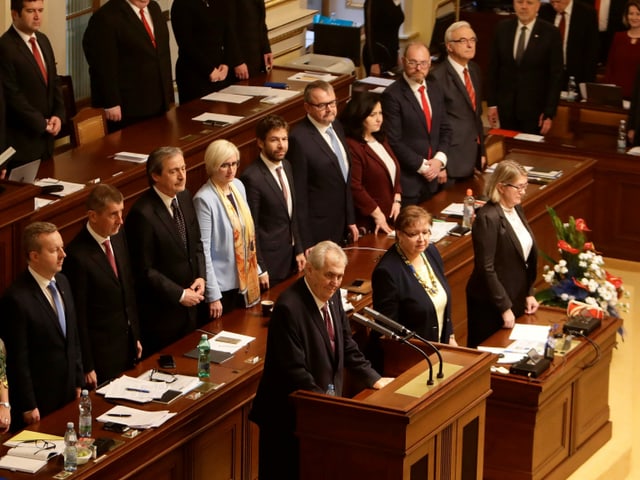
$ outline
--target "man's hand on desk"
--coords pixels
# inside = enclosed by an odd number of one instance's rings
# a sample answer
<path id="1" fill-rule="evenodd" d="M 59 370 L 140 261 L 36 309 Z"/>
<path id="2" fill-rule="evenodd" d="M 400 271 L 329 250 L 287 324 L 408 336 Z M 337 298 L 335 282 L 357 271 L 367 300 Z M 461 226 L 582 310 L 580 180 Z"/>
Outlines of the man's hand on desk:
<path id="1" fill-rule="evenodd" d="M 107 120 L 115 122 L 118 122 L 122 120 L 121 106 L 119 105 L 113 107 L 107 108 L 105 108 L 105 113 Z"/>
<path id="2" fill-rule="evenodd" d="M 503 324 L 503 328 L 510 329 L 514 327 L 515 323 L 515 316 L 512 310 L 510 309 L 509 309 L 502 313 Z"/>
<path id="3" fill-rule="evenodd" d="M 95 370 L 93 370 L 85 374 L 85 384 L 88 389 L 92 389 L 96 388 L 97 384 L 97 376 Z"/>
<path id="4" fill-rule="evenodd" d="M 373 388 L 377 390 L 381 389 L 383 388 L 394 380 L 394 378 L 392 377 L 381 377 L 379 380 L 374 383 Z"/>
<path id="5" fill-rule="evenodd" d="M 23 413 L 23 419 L 26 425 L 30 425 L 36 423 L 40 421 L 40 414 L 38 408 L 34 408 L 34 409 Z"/>
<path id="6" fill-rule="evenodd" d="M 273 66 L 273 53 L 269 52 L 271 53 L 265 53 L 263 57 L 265 68 L 267 72 L 271 70 Z"/>
<path id="7" fill-rule="evenodd" d="M 225 64 L 221 64 L 210 73 L 209 78 L 211 82 L 215 82 L 222 81 L 227 77 L 229 67 Z"/>
<path id="8" fill-rule="evenodd" d="M 244 80 L 249 78 L 249 72 L 246 63 L 242 63 L 242 64 L 235 66 L 234 69 L 235 76 L 239 79 Z"/>
<path id="9" fill-rule="evenodd" d="M 541 114 L 539 119 L 540 133 L 543 136 L 547 134 L 550 130 L 552 126 L 552 119 L 550 118 L 544 118 L 544 114 Z"/>

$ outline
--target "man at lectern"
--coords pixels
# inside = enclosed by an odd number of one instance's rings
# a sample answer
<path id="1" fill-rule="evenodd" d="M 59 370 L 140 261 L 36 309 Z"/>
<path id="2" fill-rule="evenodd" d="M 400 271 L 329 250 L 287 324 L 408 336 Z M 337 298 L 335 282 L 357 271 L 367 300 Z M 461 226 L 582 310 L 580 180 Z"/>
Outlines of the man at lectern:
<path id="1" fill-rule="evenodd" d="M 259 425 L 259 480 L 294 480 L 299 478 L 298 443 L 295 434 L 295 411 L 288 397 L 295 390 L 304 390 L 341 396 L 343 385 L 343 369 L 346 368 L 367 387 L 378 389 L 383 387 L 393 379 L 379 376 L 365 358 L 352 338 L 349 324 L 342 306 L 339 289 L 347 262 L 347 257 L 338 245 L 330 241 L 322 241 L 312 248 L 308 256 L 304 276 L 282 293 L 277 301 L 270 321 L 264 370 L 249 418 Z"/>

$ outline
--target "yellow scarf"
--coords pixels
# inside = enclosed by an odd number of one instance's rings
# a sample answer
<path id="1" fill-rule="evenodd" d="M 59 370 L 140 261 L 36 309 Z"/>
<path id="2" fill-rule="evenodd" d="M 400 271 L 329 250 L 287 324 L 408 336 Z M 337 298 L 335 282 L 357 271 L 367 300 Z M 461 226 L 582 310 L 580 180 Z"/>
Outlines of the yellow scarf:
<path id="1" fill-rule="evenodd" d="M 228 185 L 235 200 L 237 211 L 219 186 L 211 182 L 217 195 L 225 208 L 233 230 L 235 258 L 239 281 L 239 293 L 244 296 L 247 309 L 260 301 L 260 289 L 258 275 L 258 269 L 255 239 L 255 232 L 254 225 L 249 208 L 241 195 L 233 183 Z"/>

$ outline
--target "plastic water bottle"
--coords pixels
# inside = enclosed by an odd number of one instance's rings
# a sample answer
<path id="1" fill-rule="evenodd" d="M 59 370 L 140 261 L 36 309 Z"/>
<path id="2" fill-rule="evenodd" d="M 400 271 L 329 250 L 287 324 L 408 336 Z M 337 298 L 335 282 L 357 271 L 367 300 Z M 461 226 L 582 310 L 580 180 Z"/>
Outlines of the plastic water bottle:
<path id="1" fill-rule="evenodd" d="M 198 345 L 198 378 L 209 378 L 210 374 L 210 345 L 206 334 L 202 334 L 201 339 Z"/>
<path id="2" fill-rule="evenodd" d="M 91 437 L 92 433 L 92 407 L 91 400 L 89 396 L 88 390 L 82 389 L 79 405 L 79 432 L 78 430 L 79 437 Z"/>
<path id="3" fill-rule="evenodd" d="M 463 211 L 462 226 L 471 230 L 473 218 L 475 211 L 475 201 L 472 189 L 467 189 L 466 194 L 464 198 L 463 205 Z"/>
<path id="4" fill-rule="evenodd" d="M 568 81 L 567 94 L 567 101 L 572 102 L 576 100 L 578 95 L 576 82 L 574 76 L 570 76 Z"/>
<path id="5" fill-rule="evenodd" d="M 626 141 L 626 120 L 620 120 L 618 132 L 617 145 L 617 151 L 623 153 L 625 152 L 627 144 Z"/>
<path id="6" fill-rule="evenodd" d="M 77 467 L 77 438 L 73 422 L 68 422 L 67 427 L 64 438 L 65 445 L 64 454 L 64 470 L 68 472 L 72 472 L 76 471 Z"/>
<path id="7" fill-rule="evenodd" d="M 336 395 L 335 385 L 333 384 L 329 384 L 325 393 L 330 396 L 336 396 L 337 394 Z"/>

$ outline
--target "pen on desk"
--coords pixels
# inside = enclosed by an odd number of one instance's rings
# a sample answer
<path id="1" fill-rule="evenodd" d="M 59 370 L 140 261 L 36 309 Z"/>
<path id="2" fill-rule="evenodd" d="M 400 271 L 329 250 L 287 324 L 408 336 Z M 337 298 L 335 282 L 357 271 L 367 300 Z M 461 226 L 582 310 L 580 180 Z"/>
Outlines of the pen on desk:
<path id="1" fill-rule="evenodd" d="M 150 391 L 145 389 L 132 388 L 128 387 L 125 389 L 128 391 L 143 393 L 150 393 Z"/>
<path id="2" fill-rule="evenodd" d="M 93 463 L 97 463 L 103 460 L 107 457 L 107 454 L 104 454 L 99 457 L 95 459 Z"/>
<path id="3" fill-rule="evenodd" d="M 87 184 L 96 184 L 100 183 L 100 178 L 98 177 L 99 178 L 95 178 L 88 181 Z"/>
<path id="4" fill-rule="evenodd" d="M 113 174 L 112 173 L 112 177 L 113 177 L 123 174 L 123 171 L 118 171 L 120 172 L 117 172 Z"/>
<path id="5" fill-rule="evenodd" d="M 108 413 L 105 415 L 112 417 L 118 417 L 122 418 L 131 417 L 131 414 L 124 414 L 112 413 Z M 131 389 L 126 389 L 129 390 L 133 390 Z"/>

